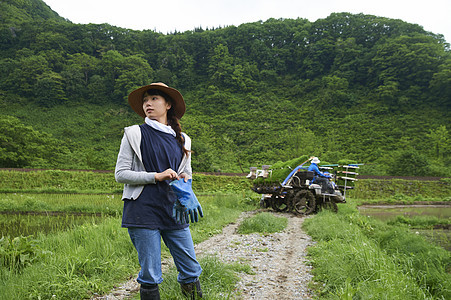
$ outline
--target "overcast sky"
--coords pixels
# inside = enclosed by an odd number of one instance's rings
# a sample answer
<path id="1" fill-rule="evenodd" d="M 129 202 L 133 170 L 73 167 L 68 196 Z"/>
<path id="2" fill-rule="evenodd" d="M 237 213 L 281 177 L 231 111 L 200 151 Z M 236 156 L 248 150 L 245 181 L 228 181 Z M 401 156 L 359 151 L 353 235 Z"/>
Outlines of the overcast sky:
<path id="1" fill-rule="evenodd" d="M 82 24 L 93 23 L 97 24 L 106 23 L 119 27 L 138 30 L 149 29 L 164 33 L 191 30 L 200 27 L 204 29 L 230 25 L 237 25 L 261 20 L 265 21 L 270 18 L 288 18 L 292 19 L 303 18 L 312 21 L 329 16 L 332 12 L 340 12 L 361 13 L 403 20 L 407 22 L 421 25 L 425 30 L 444 35 L 447 42 L 451 43 L 451 0 L 379 0 L 373 1 L 361 0 L 221 0 L 109 0 L 45 0 L 43 1 L 61 16 L 73 22 Z"/>

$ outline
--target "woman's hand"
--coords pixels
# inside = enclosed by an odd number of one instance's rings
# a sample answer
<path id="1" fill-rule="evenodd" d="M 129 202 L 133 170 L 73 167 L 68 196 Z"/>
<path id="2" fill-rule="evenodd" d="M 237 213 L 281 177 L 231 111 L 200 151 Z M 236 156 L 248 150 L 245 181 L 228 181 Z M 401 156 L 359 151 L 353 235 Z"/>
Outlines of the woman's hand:
<path id="1" fill-rule="evenodd" d="M 180 178 L 175 171 L 170 168 L 160 173 L 156 173 L 155 176 L 155 181 L 173 180 L 178 179 Z"/>
<path id="2" fill-rule="evenodd" d="M 184 182 L 185 182 L 189 181 L 187 180 L 190 179 L 189 175 L 185 173 L 181 173 L 179 176 L 179 178 L 184 178 Z"/>

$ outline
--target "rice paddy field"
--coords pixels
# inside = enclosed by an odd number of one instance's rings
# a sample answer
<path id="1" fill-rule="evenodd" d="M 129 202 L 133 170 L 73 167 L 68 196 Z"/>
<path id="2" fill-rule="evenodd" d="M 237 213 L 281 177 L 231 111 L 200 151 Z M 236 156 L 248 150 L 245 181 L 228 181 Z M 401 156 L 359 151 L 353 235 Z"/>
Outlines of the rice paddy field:
<path id="1" fill-rule="evenodd" d="M 112 173 L 101 173 L 51 170 L 30 172 L 0 171 L 0 299 L 86 299 L 107 293 L 115 285 L 135 276 L 139 268 L 136 255 L 126 230 L 120 227 L 122 213 L 121 186 L 115 182 Z M 304 229 L 317 243 L 309 249 L 309 257 L 313 266 L 314 280 L 311 284 L 318 299 L 451 299 L 451 261 L 449 249 L 427 237 L 422 231 L 434 232 L 448 228 L 450 223 L 449 213 L 433 216 L 398 215 L 384 221 L 360 212 L 359 207 L 363 205 L 435 204 L 448 209 L 451 198 L 448 180 L 427 183 L 411 181 L 362 181 L 350 195 L 348 203 L 339 205 L 338 213 L 323 211 L 304 222 Z M 205 217 L 190 226 L 194 242 L 198 243 L 220 232 L 223 226 L 232 222 L 244 211 L 257 209 L 260 195 L 250 192 L 250 182 L 241 177 L 203 175 L 197 174 L 194 178 L 194 189 L 204 210 Z M 210 288 L 207 293 L 207 299 L 224 299 L 223 295 L 230 295 L 243 267 L 223 265 L 213 258 L 205 263 L 210 278 L 203 279 Z M 162 256 L 170 256 L 165 248 Z M 222 282 L 208 282 L 213 278 Z M 169 299 L 178 299 L 176 295 Z"/>

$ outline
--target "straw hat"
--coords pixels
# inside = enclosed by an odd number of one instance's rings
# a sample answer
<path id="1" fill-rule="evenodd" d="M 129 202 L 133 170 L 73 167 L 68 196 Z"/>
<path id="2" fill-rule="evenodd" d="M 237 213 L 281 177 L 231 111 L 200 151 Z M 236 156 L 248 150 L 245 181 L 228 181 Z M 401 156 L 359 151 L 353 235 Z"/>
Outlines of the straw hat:
<path id="1" fill-rule="evenodd" d="M 161 82 L 154 83 L 139 88 L 133 91 L 129 94 L 128 99 L 129 104 L 134 111 L 139 115 L 144 118 L 146 117 L 145 113 L 143 109 L 143 96 L 144 92 L 150 89 L 156 89 L 161 91 L 167 94 L 172 100 L 172 107 L 177 118 L 181 119 L 185 112 L 186 108 L 185 102 L 181 93 L 177 90 L 168 86 Z"/>

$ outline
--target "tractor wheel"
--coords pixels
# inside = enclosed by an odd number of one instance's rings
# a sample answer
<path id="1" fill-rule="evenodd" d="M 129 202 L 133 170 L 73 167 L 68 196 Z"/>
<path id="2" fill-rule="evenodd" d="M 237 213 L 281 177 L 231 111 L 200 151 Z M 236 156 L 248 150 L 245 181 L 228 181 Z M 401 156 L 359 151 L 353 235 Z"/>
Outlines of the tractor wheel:
<path id="1" fill-rule="evenodd" d="M 277 195 L 273 194 L 270 201 L 271 202 L 271 206 L 275 211 L 280 212 L 284 212 L 288 210 L 288 206 L 285 200 L 287 200 L 286 199 Z"/>
<path id="2" fill-rule="evenodd" d="M 316 204 L 315 197 L 312 192 L 311 192 L 307 190 L 301 190 L 296 193 L 293 198 L 293 207 L 295 212 L 299 214 L 306 215 L 310 214 L 315 211 Z"/>
<path id="3" fill-rule="evenodd" d="M 293 205 L 296 192 L 295 190 L 290 190 L 288 191 L 287 191 L 284 197 L 284 201 L 287 205 L 288 206 L 287 211 L 290 212 L 295 212 L 294 206 Z"/>
<path id="4" fill-rule="evenodd" d="M 324 209 L 328 209 L 335 213 L 338 212 L 338 208 L 337 204 L 333 201 L 328 201 L 324 203 L 323 202 L 322 208 Z"/>

